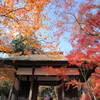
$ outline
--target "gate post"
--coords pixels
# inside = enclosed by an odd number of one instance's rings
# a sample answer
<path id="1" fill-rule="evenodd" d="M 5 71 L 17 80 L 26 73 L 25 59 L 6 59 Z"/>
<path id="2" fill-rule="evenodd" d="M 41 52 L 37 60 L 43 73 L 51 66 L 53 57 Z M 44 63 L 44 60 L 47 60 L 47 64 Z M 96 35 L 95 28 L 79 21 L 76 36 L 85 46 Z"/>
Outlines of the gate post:
<path id="1" fill-rule="evenodd" d="M 27 100 L 32 100 L 33 94 L 32 96 L 33 92 L 34 80 L 34 76 L 35 68 L 33 66 L 32 70 L 32 74 L 30 87 L 29 95 L 29 99 Z"/>

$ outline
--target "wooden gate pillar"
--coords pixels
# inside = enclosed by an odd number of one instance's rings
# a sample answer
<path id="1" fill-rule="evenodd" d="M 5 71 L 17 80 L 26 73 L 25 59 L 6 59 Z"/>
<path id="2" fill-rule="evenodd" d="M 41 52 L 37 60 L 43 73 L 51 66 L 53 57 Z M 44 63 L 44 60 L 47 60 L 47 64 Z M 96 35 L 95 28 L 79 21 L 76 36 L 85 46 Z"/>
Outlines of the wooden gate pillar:
<path id="1" fill-rule="evenodd" d="M 38 85 L 37 76 L 34 82 L 33 93 L 33 100 L 37 100 L 38 89 Z"/>
<path id="2" fill-rule="evenodd" d="M 62 85 L 58 90 L 58 100 L 65 100 L 65 89 L 63 79 L 62 81 L 61 79 L 60 84 L 62 84 Z"/>
<path id="3" fill-rule="evenodd" d="M 65 100 L 65 84 L 63 80 L 62 81 L 62 85 L 61 89 L 62 93 L 62 100 Z"/>
<path id="4" fill-rule="evenodd" d="M 32 70 L 32 74 L 30 87 L 29 95 L 29 99 L 27 100 L 32 100 L 33 94 L 32 96 L 33 92 L 34 80 L 34 76 L 35 68 L 33 66 Z"/>

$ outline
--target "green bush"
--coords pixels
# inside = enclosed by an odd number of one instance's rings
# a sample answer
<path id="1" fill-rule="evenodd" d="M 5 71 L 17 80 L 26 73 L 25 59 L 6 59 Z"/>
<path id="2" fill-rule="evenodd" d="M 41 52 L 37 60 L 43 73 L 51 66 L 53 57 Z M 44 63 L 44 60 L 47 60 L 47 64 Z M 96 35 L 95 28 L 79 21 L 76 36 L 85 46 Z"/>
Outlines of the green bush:
<path id="1" fill-rule="evenodd" d="M 11 81 L 7 80 L 4 80 L 2 83 L 1 87 L 0 85 L 0 96 L 2 94 L 6 96 L 7 98 L 8 96 L 10 91 L 11 85 Z"/>

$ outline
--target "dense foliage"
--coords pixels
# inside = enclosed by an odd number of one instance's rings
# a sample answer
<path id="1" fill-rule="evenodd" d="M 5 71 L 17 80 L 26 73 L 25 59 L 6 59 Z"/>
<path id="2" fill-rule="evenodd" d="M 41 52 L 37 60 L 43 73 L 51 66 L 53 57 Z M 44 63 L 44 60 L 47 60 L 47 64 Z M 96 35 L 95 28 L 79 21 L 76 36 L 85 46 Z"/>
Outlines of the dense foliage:
<path id="1" fill-rule="evenodd" d="M 11 85 L 12 84 L 11 81 L 7 80 L 4 80 L 0 86 L 0 97 L 3 93 L 4 96 L 8 97 L 10 91 Z"/>
<path id="2" fill-rule="evenodd" d="M 12 39 L 11 46 L 11 47 L 14 53 L 22 52 L 19 54 L 21 55 L 25 55 L 29 54 L 29 50 L 31 55 L 32 54 L 43 52 L 42 51 L 42 50 L 40 42 L 38 40 L 37 41 L 35 37 L 33 37 L 29 39 L 28 38 L 28 42 L 26 42 L 27 38 L 26 40 L 23 36 L 19 36 L 19 37 L 13 40 Z M 32 44 L 33 46 L 31 46 Z M 33 44 L 34 44 L 35 45 L 33 45 Z"/>
<path id="3" fill-rule="evenodd" d="M 44 26 L 44 24 L 42 22 L 43 19 L 44 21 L 45 15 L 46 14 L 42 13 L 45 6 L 49 1 L 47 0 L 1 0 L 0 3 L 0 23 L 1 21 L 0 26 L 1 26 L 0 33 L 0 51 L 4 52 L 9 53 L 13 52 L 14 47 L 13 50 L 10 45 L 11 41 L 11 40 L 16 39 L 16 36 L 23 36 L 24 42 L 30 43 L 31 41 L 31 47 L 34 47 L 35 43 L 32 43 L 33 40 L 29 38 L 35 37 L 33 36 L 35 35 L 34 32 L 35 32 Z M 36 34 L 37 38 L 39 34 Z"/>

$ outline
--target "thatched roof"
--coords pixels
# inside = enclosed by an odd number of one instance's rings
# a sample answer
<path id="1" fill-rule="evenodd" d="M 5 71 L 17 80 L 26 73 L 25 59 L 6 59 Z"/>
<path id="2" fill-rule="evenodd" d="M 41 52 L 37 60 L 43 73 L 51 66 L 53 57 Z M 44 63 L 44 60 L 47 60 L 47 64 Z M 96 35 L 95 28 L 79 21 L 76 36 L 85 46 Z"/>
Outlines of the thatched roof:
<path id="1" fill-rule="evenodd" d="M 0 60 L 10 60 L 23 61 L 67 61 L 67 59 L 63 54 L 63 52 L 43 52 L 40 54 L 35 54 L 31 55 L 33 54 L 29 55 L 26 55 L 18 56 L 19 53 L 15 53 L 13 57 L 4 58 L 0 58 Z"/>
<path id="2" fill-rule="evenodd" d="M 23 61 L 67 61 L 67 58 L 63 55 L 43 55 L 45 54 L 41 55 L 39 55 L 35 54 L 37 55 L 25 56 L 20 56 L 8 58 L 3 58 L 4 60 L 10 60 Z M 2 58 L 1 58 L 1 59 L 2 59 Z"/>
<path id="3" fill-rule="evenodd" d="M 20 56 L 16 56 L 8 58 L 0 58 L 0 62 L 4 61 L 3 62 L 4 64 L 15 65 L 32 65 L 36 66 L 45 65 L 56 65 L 54 66 L 58 65 L 56 66 L 60 65 L 58 66 L 63 65 L 64 65 L 68 64 L 68 60 L 64 55 L 60 54 L 35 54 L 33 55 Z"/>

